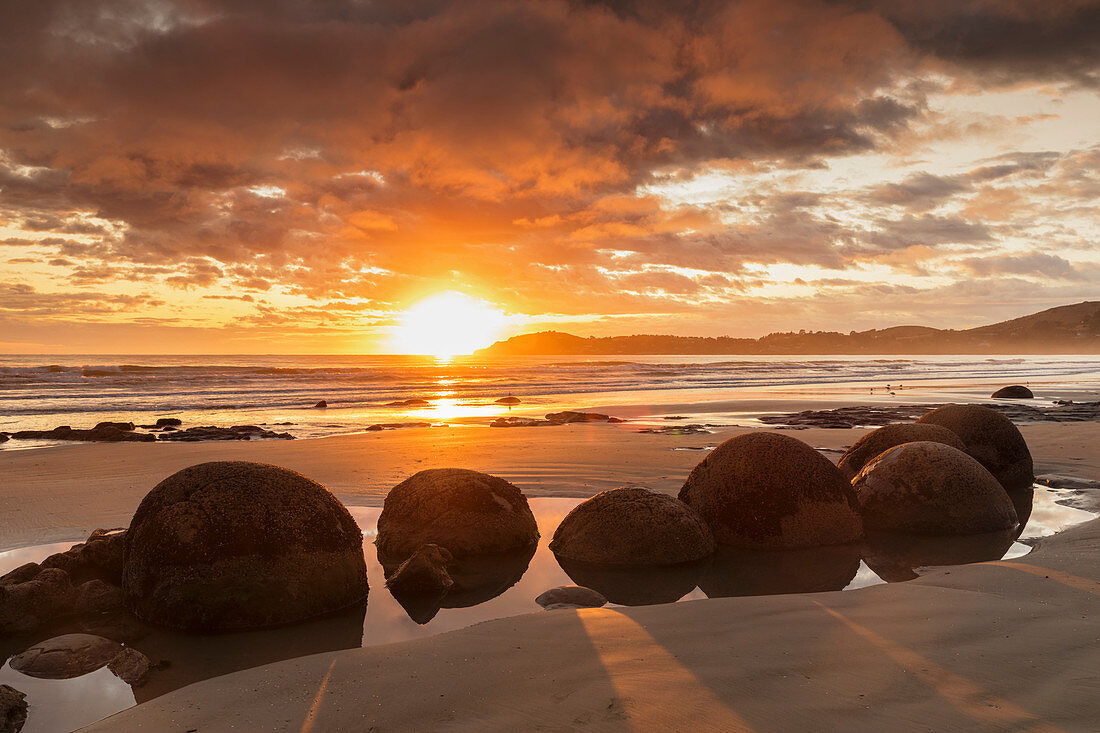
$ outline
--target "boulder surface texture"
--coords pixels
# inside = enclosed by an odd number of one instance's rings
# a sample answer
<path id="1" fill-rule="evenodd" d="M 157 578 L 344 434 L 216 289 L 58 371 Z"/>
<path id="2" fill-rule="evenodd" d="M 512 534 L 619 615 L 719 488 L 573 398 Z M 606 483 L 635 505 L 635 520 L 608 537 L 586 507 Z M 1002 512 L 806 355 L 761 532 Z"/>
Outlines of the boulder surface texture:
<path id="1" fill-rule="evenodd" d="M 858 540 L 862 535 L 862 525 L 854 493 L 840 471 L 827 459 L 807 444 L 785 435 L 760 431 L 737 436 L 721 444 L 692 470 L 678 497 L 699 513 L 711 528 L 718 543 L 757 549 L 781 549 L 842 544 Z"/>
<path id="2" fill-rule="evenodd" d="M 846 479 L 851 481 L 866 463 L 892 447 L 908 442 L 925 441 L 939 442 L 964 451 L 965 446 L 960 437 L 947 428 L 939 425 L 912 423 L 898 423 L 883 426 L 865 435 L 858 440 L 843 454 L 837 465 Z"/>
<path id="3" fill-rule="evenodd" d="M 522 492 L 512 484 L 500 478 L 467 469 L 442 468 L 418 472 L 393 488 L 386 497 L 377 525 L 377 545 L 380 556 L 387 562 L 400 561 L 410 556 L 423 545 L 434 544 L 446 549 L 455 557 L 505 552 L 531 546 L 540 538 L 536 521 Z"/>
<path id="4" fill-rule="evenodd" d="M 168 627 L 206 631 L 254 628 L 284 624 L 314 617 L 361 602 L 368 590 L 360 529 L 345 507 L 322 486 L 300 474 L 277 466 L 244 462 L 212 462 L 189 467 L 165 479 L 144 498 L 131 521 L 121 583 L 128 605 L 141 619 Z"/>
<path id="5" fill-rule="evenodd" d="M 712 554 L 716 546 L 713 534 L 704 520 L 688 506 L 674 497 L 637 487 L 625 487 L 599 493 L 575 507 L 560 523 L 549 546 L 556 555 L 571 561 L 619 565 L 667 565 L 700 560 Z"/>
<path id="6" fill-rule="evenodd" d="M 966 404 L 951 404 L 934 409 L 917 420 L 917 424 L 933 424 L 945 427 L 958 435 L 966 446 L 966 452 L 975 458 L 992 473 L 1006 490 L 1015 490 L 1029 487 L 1035 481 L 1032 457 L 1023 436 L 1011 420 L 995 410 L 980 405 Z"/>
<path id="7" fill-rule="evenodd" d="M 995 478 L 976 460 L 962 451 L 940 443 L 921 441 L 896 446 L 868 463 L 853 480 L 866 528 L 919 533 L 946 534 L 979 534 L 1011 529 L 1018 524 L 1017 514 L 1007 494 Z"/>

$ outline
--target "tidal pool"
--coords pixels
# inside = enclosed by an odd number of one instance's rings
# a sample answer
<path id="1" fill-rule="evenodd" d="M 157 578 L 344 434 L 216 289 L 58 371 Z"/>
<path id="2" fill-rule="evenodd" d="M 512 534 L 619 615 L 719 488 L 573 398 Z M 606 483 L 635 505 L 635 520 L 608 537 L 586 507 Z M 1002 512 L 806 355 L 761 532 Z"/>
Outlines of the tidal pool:
<path id="1" fill-rule="evenodd" d="M 0 639 L 0 681 L 25 693 L 30 707 L 24 733 L 41 733 L 73 730 L 131 706 L 204 679 L 299 656 L 430 636 L 482 622 L 542 610 L 533 600 L 545 590 L 562 585 L 583 585 L 596 589 L 617 605 L 643 605 L 719 597 L 846 590 L 916 578 L 924 567 L 986 561 L 1025 555 L 1036 540 L 1097 515 L 1058 502 L 1070 499 L 1075 492 L 1038 486 L 1012 497 L 1024 530 L 965 537 L 936 537 L 874 532 L 859 545 L 766 553 L 724 548 L 705 562 L 667 568 L 627 569 L 558 562 L 547 546 L 557 525 L 581 499 L 530 498 L 542 537 L 537 549 L 460 564 L 453 569 L 466 589 L 436 602 L 399 603 L 389 592 L 373 544 L 380 507 L 348 507 L 363 531 L 370 592 L 366 603 L 320 619 L 281 628 L 241 633 L 198 635 L 165 631 L 133 621 L 117 629 L 119 639 L 163 665 L 151 672 L 146 684 L 132 688 L 104 667 L 70 680 L 33 679 L 9 667 L 9 658 L 42 639 L 85 629 L 64 622 L 28 635 Z M 0 574 L 71 547 L 71 541 L 0 552 Z M 111 637 L 115 629 L 108 626 L 87 631 Z"/>

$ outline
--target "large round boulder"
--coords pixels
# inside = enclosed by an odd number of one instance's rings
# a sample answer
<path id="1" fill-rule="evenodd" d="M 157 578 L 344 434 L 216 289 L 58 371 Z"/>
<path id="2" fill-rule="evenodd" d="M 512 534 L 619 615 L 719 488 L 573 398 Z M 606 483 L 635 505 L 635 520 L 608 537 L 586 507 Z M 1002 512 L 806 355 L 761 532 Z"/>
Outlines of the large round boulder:
<path id="1" fill-rule="evenodd" d="M 991 396 L 991 398 L 998 399 L 1030 399 L 1034 398 L 1034 394 L 1027 386 L 1021 385 L 1010 385 L 996 390 Z"/>
<path id="2" fill-rule="evenodd" d="M 940 425 L 915 423 L 886 425 L 868 433 L 855 442 L 842 456 L 837 465 L 846 479 L 850 482 L 866 463 L 888 449 L 904 443 L 920 441 L 928 441 L 942 443 L 964 451 L 965 446 L 960 437 L 950 430 Z"/>
<path id="3" fill-rule="evenodd" d="M 337 610 L 362 601 L 368 590 L 361 531 L 345 507 L 321 485 L 300 474 L 281 467 L 247 462 L 212 462 L 189 467 L 163 480 L 144 497 L 131 522 L 123 568 L 122 586 L 128 606 L 143 620 L 174 628 L 208 631 L 265 627 L 295 622 Z"/>
<path id="4" fill-rule="evenodd" d="M 700 516 L 688 506 L 674 497 L 637 487 L 625 487 L 599 493 L 575 507 L 560 523 L 549 546 L 556 555 L 570 561 L 617 565 L 667 565 L 700 560 L 712 554 L 716 546 L 712 532 Z"/>
<path id="5" fill-rule="evenodd" d="M 857 541 L 862 535 L 862 524 L 854 494 L 841 473 L 831 462 L 807 444 L 779 433 L 753 432 L 723 442 L 692 470 L 678 497 L 699 513 L 711 528 L 717 541 L 722 544 L 759 549 L 780 549 L 841 544 Z"/>
<path id="6" fill-rule="evenodd" d="M 1013 529 L 1018 523 L 1016 512 L 1006 492 L 993 476 L 976 460 L 962 451 L 940 443 L 921 441 L 896 446 L 868 463 L 853 480 L 865 526 L 870 529 L 939 534 L 977 534 Z"/>
<path id="7" fill-rule="evenodd" d="M 995 410 L 980 405 L 966 404 L 950 404 L 934 409 L 917 420 L 917 424 L 933 424 L 942 426 L 957 434 L 966 446 L 966 452 L 975 458 L 992 473 L 1007 491 L 1029 487 L 1034 482 L 1033 461 L 1025 440 L 1017 427 L 1006 417 Z"/>
<path id="8" fill-rule="evenodd" d="M 502 553 L 534 545 L 540 537 L 536 521 L 522 492 L 506 480 L 471 470 L 446 468 L 420 471 L 394 487 L 387 496 L 377 523 L 377 547 L 383 563 L 401 562 L 423 545 L 434 544 L 446 549 L 454 556 Z"/>

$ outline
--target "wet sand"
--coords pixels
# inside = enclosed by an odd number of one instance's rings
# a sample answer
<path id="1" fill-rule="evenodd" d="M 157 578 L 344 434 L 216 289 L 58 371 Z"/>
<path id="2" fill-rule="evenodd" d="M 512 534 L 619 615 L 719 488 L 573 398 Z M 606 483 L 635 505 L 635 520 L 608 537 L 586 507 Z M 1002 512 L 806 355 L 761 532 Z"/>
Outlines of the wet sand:
<path id="1" fill-rule="evenodd" d="M 675 495 L 704 452 L 698 449 L 750 430 L 730 427 L 711 434 L 683 435 L 641 434 L 629 423 L 498 429 L 481 427 L 417 428 L 295 441 L 235 441 L 180 444 L 143 443 L 62 445 L 30 450 L 0 450 L 0 550 L 64 540 L 81 540 L 97 527 L 126 526 L 145 493 L 162 479 L 187 466 L 210 460 L 246 460 L 272 463 L 294 469 L 326 485 L 345 505 L 380 505 L 389 489 L 418 470 L 450 466 L 479 470 L 512 480 L 529 496 L 585 498 L 606 489 L 635 483 Z M 1052 473 L 1095 479 L 1100 476 L 1100 423 L 1046 423 L 1020 426 L 1036 460 L 1036 474 Z M 836 461 L 840 450 L 868 431 L 864 429 L 810 429 L 785 432 L 818 448 L 832 449 L 825 454 Z"/>
<path id="2" fill-rule="evenodd" d="M 1022 559 L 933 570 L 918 580 L 839 593 L 717 599 L 648 607 L 542 612 L 490 622 L 429 639 L 293 659 L 197 683 L 101 721 L 88 731 L 147 730 L 376 730 L 480 731 L 485 730 L 683 730 L 763 731 L 1094 730 L 1100 717 L 1100 691 L 1095 662 L 1100 651 L 1099 584 L 1096 559 L 1100 546 L 1099 519 L 1053 537 Z"/>

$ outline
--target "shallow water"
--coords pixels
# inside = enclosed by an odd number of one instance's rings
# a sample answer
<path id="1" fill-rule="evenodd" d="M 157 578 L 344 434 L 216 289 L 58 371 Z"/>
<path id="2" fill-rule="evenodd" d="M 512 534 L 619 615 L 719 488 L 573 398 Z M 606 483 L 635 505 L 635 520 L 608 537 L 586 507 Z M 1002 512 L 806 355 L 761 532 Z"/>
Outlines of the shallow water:
<path id="1" fill-rule="evenodd" d="M 374 423 L 465 421 L 485 423 L 500 415 L 540 415 L 556 410 L 608 406 L 654 406 L 632 417 L 662 419 L 660 405 L 713 403 L 758 398 L 765 392 L 821 396 L 835 390 L 873 402 L 920 396 L 912 389 L 922 384 L 1033 382 L 1041 399 L 1066 396 L 1065 389 L 1100 388 L 1100 356 L 1034 356 L 1023 358 L 966 356 L 735 356 L 521 357 L 441 360 L 425 357 L 379 356 L 91 356 L 0 356 L 0 430 L 49 429 L 62 424 L 85 429 L 102 420 L 132 421 L 139 425 L 166 416 L 183 418 L 185 426 L 255 424 L 303 438 L 359 431 Z M 738 407 L 702 409 L 720 423 L 740 419 Z M 431 405 L 410 409 L 388 407 L 386 403 L 414 398 L 431 400 Z M 512 411 L 493 402 L 509 394 L 523 401 Z M 5 443 L 5 449 L 35 446 L 35 440 Z M 968 394 L 949 390 L 941 399 L 966 399 Z M 882 387 L 906 385 L 895 399 Z M 968 397 L 988 397 L 989 391 L 983 387 Z M 312 409 L 320 399 L 328 402 L 328 409 Z"/>
<path id="2" fill-rule="evenodd" d="M 445 599 L 442 605 L 404 607 L 385 589 L 383 572 L 372 543 L 380 507 L 348 507 L 364 532 L 370 592 L 367 604 L 325 618 L 283 628 L 244 633 L 198 636 L 147 628 L 132 645 L 155 661 L 168 660 L 171 666 L 153 671 L 145 685 L 132 689 L 104 668 L 71 680 L 38 680 L 11 669 L 6 659 L 38 641 L 77 629 L 56 627 L 17 639 L 0 640 L 0 681 L 24 692 L 31 707 L 24 733 L 71 730 L 123 709 L 203 679 L 299 656 L 430 636 L 493 619 L 541 611 L 534 598 L 554 586 L 580 584 L 598 589 L 615 604 L 638 605 L 730 596 L 844 590 L 917 577 L 924 566 L 986 561 L 1026 554 L 1034 540 L 1095 517 L 1093 513 L 1062 505 L 1074 492 L 1038 487 L 1015 498 L 1019 515 L 1029 517 L 1018 539 L 1007 533 L 958 538 L 876 534 L 861 545 L 782 552 L 757 552 L 724 548 L 707 562 L 671 568 L 628 570 L 566 564 L 564 569 L 546 547 L 558 524 L 580 499 L 530 498 L 542 537 L 537 550 L 459 568 L 471 590 Z M 0 573 L 69 548 L 71 542 L 23 548 L 0 553 Z"/>

